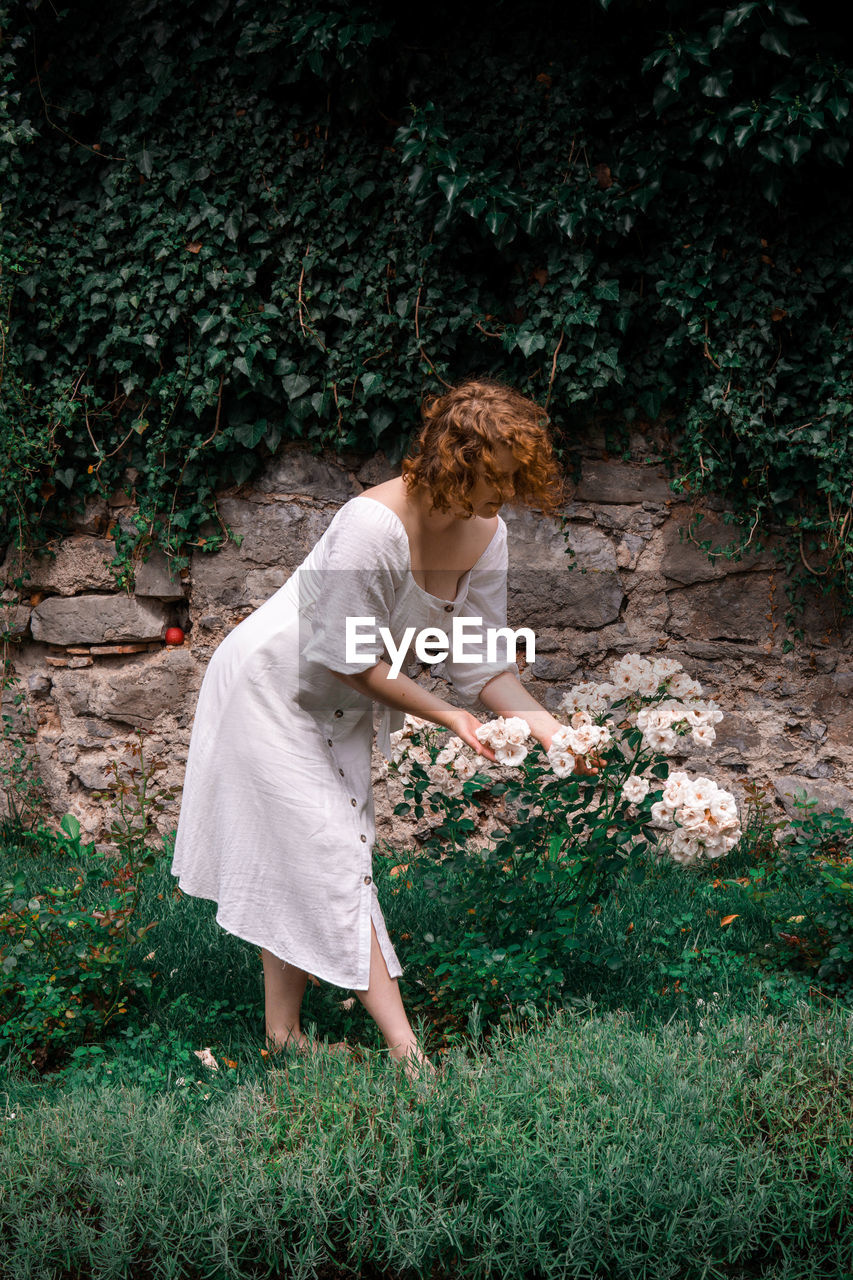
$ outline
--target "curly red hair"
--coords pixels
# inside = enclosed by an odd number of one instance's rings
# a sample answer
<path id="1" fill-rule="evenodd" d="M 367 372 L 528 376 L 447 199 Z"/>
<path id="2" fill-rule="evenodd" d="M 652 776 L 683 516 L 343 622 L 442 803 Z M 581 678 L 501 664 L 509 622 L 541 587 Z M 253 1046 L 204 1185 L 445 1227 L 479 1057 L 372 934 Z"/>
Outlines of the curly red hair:
<path id="1" fill-rule="evenodd" d="M 428 396 L 421 405 L 422 428 L 401 465 L 402 476 L 408 490 L 420 486 L 430 493 L 434 510 L 448 510 L 454 502 L 473 515 L 473 507 L 468 496 L 482 473 L 494 485 L 503 501 L 534 506 L 553 515 L 563 498 L 563 479 L 550 436 L 547 412 L 533 401 L 495 378 L 468 379 L 444 394 Z M 498 469 L 495 450 L 502 446 L 508 448 L 520 464 L 512 480 Z"/>

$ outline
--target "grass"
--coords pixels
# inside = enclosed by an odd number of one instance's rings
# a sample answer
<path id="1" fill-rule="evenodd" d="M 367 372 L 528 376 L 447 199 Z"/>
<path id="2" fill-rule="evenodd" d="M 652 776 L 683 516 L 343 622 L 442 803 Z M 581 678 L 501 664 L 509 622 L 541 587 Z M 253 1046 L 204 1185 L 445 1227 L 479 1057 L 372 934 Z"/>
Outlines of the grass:
<path id="1" fill-rule="evenodd" d="M 602 939 L 621 938 L 627 965 L 618 976 L 579 971 L 568 1007 L 523 1019 L 511 1008 L 494 1027 L 481 1027 L 476 1006 L 463 1025 L 429 1021 L 428 976 L 409 967 L 400 982 L 404 999 L 442 1072 L 433 1086 L 411 1086 L 387 1056 L 380 1035 L 358 1001 L 347 1011 L 340 988 L 308 985 L 302 1018 L 308 1034 L 350 1041 L 359 1056 L 271 1059 L 263 1057 L 263 981 L 258 949 L 220 930 L 212 902 L 175 896 L 168 851 L 147 881 L 139 922 L 159 921 L 140 943 L 139 955 L 154 949 L 158 973 L 149 1001 L 135 1005 L 105 1043 L 82 1049 L 63 1068 L 37 1076 L 8 1061 L 0 1085 L 0 1274 L 4 1279 L 259 1277 L 563 1277 L 568 1280 L 830 1279 L 853 1276 L 853 1016 L 849 1000 L 832 999 L 813 987 L 810 972 L 767 967 L 772 932 L 760 907 L 720 881 L 745 875 L 752 855 L 747 849 L 714 866 L 692 869 L 661 865 L 643 885 L 620 887 L 595 920 Z M 407 945 L 401 934 L 438 927 L 448 910 L 425 896 L 417 873 L 406 883 L 388 876 L 393 861 L 377 850 L 375 868 L 386 920 L 405 967 Z M 210 1046 L 220 1070 L 204 1067 L 194 1051 Z M 46 868 L 33 860 L 34 888 Z"/>

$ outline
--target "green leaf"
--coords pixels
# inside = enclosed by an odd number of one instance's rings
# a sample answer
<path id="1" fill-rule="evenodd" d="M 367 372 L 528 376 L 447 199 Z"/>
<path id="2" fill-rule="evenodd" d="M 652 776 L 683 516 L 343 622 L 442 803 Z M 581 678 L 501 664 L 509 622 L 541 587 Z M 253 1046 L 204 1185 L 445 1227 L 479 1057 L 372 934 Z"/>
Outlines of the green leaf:
<path id="1" fill-rule="evenodd" d="M 769 29 L 760 36 L 760 43 L 762 47 L 772 52 L 786 57 L 790 57 L 790 52 L 780 31 L 776 29 Z"/>
<path id="2" fill-rule="evenodd" d="M 509 215 L 505 212 L 492 208 L 485 217 L 486 224 L 490 231 L 497 233 L 507 221 Z"/>
<path id="3" fill-rule="evenodd" d="M 709 75 L 700 80 L 700 89 L 703 95 L 707 96 L 720 97 L 726 96 L 727 89 L 721 76 Z"/>
<path id="4" fill-rule="evenodd" d="M 546 340 L 544 335 L 535 331 L 525 330 L 519 330 L 516 335 L 515 344 L 522 352 L 526 358 L 537 350 L 544 348 L 546 344 Z"/>
<path id="5" fill-rule="evenodd" d="M 619 285 L 618 280 L 611 279 L 597 282 L 593 288 L 593 296 L 598 299 L 605 301 L 619 301 Z"/>
<path id="6" fill-rule="evenodd" d="M 811 146 L 811 138 L 795 136 L 789 136 L 784 139 L 784 145 L 793 163 L 796 164 L 800 158 L 810 150 Z"/>
<path id="7" fill-rule="evenodd" d="M 834 137 L 823 144 L 821 148 L 822 153 L 827 156 L 830 160 L 843 165 L 847 157 L 850 146 L 850 142 L 848 138 Z"/>
<path id="8" fill-rule="evenodd" d="M 759 142 L 758 146 L 758 150 L 766 159 L 775 164 L 779 164 L 783 157 L 783 150 L 780 141 L 775 137 L 770 137 Z"/>
<path id="9" fill-rule="evenodd" d="M 438 176 L 437 181 L 439 186 L 445 194 L 450 205 L 471 180 L 469 174 L 456 173 L 454 174 L 442 174 Z"/>
<path id="10" fill-rule="evenodd" d="M 305 395 L 311 385 L 311 380 L 301 374 L 293 374 L 282 379 L 282 384 L 284 391 L 288 398 L 296 400 Z"/>
<path id="11" fill-rule="evenodd" d="M 70 813 L 66 813 L 61 820 L 59 825 L 64 832 L 71 837 L 72 840 L 76 840 L 80 836 L 81 827 L 80 823 L 76 816 Z"/>

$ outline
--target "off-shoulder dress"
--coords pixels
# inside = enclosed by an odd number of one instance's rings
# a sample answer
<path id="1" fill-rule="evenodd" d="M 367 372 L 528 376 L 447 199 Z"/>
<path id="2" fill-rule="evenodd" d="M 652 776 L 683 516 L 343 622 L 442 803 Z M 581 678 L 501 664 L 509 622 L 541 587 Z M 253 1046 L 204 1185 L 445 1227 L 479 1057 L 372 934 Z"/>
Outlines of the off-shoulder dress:
<path id="1" fill-rule="evenodd" d="M 370 975 L 371 919 L 391 978 L 403 973 L 384 921 L 372 873 L 375 815 L 371 775 L 374 705 L 380 710 L 376 742 L 386 758 L 390 755 L 390 733 L 403 726 L 404 714 L 376 702 L 339 681 L 331 672 L 359 673 L 390 656 L 378 632 L 386 626 L 398 647 L 407 627 L 438 627 L 451 638 L 453 617 L 482 618 L 482 631 L 468 629 L 466 653 L 478 656 L 475 662 L 456 662 L 451 654 L 440 669 L 465 705 L 472 706 L 486 683 L 501 671 L 518 669 L 507 657 L 487 660 L 485 629 L 506 626 L 507 529 L 500 515 L 491 543 L 461 580 L 453 602 L 428 594 L 412 576 L 408 536 L 401 518 L 382 502 L 362 493 L 339 508 L 319 541 L 280 589 L 227 635 L 211 657 L 200 689 L 191 734 L 171 873 L 185 893 L 217 902 L 216 920 L 223 929 L 336 986 L 367 991 Z M 376 620 L 359 626 L 358 661 L 345 661 L 346 616 Z"/>

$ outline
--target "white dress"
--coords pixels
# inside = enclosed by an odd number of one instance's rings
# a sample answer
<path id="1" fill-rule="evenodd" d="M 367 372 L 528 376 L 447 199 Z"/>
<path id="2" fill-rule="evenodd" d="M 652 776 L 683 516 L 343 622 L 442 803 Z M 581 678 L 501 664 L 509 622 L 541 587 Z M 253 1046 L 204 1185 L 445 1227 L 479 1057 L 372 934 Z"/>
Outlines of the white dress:
<path id="1" fill-rule="evenodd" d="M 334 985 L 353 990 L 369 989 L 372 920 L 391 978 L 403 972 L 387 932 L 371 872 L 375 817 L 371 777 L 374 701 L 341 682 L 331 671 L 355 674 L 389 658 L 377 629 L 386 626 L 398 647 L 406 627 L 438 627 L 450 637 L 453 616 L 483 617 L 483 632 L 466 636 L 467 651 L 484 656 L 471 665 L 447 659 L 442 670 L 466 705 L 472 704 L 487 681 L 503 670 L 518 671 L 512 659 L 485 660 L 484 629 L 506 626 L 507 531 L 503 519 L 476 565 L 463 576 L 453 603 L 431 596 L 412 576 L 408 537 L 401 518 L 379 501 L 362 494 L 344 503 L 305 560 L 277 592 L 224 638 L 206 667 L 193 722 L 171 872 L 185 893 L 217 902 L 216 920 L 225 930 Z M 376 639 L 367 644 L 360 633 L 360 661 L 345 661 L 344 622 L 346 615 L 376 618 Z M 403 726 L 404 714 L 377 702 L 381 710 L 377 742 L 386 759 L 390 754 L 389 733 Z"/>

